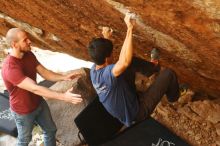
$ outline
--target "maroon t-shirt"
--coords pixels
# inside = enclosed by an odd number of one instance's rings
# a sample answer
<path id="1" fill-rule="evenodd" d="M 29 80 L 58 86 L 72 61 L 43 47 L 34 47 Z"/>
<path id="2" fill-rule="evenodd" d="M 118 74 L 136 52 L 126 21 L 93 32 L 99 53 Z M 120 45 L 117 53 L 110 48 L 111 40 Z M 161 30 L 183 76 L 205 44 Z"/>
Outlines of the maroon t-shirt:
<path id="1" fill-rule="evenodd" d="M 10 96 L 10 106 L 12 110 L 19 114 L 26 114 L 30 113 L 36 109 L 39 105 L 41 101 L 42 97 L 41 97 L 26 90 L 19 88 L 17 85 L 27 77 L 31 78 L 32 80 L 36 81 L 36 79 L 37 73 L 36 68 L 39 63 L 35 56 L 32 52 L 28 52 L 26 53 L 25 53 L 22 59 L 17 58 L 9 55 L 7 57 L 4 61 L 2 68 L 2 77 L 6 87 L 9 92 Z"/>

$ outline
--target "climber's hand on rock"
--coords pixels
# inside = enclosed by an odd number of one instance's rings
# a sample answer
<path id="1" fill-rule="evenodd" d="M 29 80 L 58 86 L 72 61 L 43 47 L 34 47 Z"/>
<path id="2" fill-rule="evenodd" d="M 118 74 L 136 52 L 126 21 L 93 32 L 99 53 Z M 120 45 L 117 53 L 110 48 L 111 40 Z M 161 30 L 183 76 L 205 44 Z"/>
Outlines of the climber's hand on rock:
<path id="1" fill-rule="evenodd" d="M 112 29 L 109 27 L 103 27 L 102 30 L 102 36 L 103 34 L 104 38 L 109 39 L 112 35 L 113 29 Z"/>
<path id="2" fill-rule="evenodd" d="M 136 24 L 136 20 L 134 19 L 132 19 L 132 14 L 130 13 L 126 13 L 124 20 L 127 26 L 127 27 L 132 29 L 135 24 Z"/>

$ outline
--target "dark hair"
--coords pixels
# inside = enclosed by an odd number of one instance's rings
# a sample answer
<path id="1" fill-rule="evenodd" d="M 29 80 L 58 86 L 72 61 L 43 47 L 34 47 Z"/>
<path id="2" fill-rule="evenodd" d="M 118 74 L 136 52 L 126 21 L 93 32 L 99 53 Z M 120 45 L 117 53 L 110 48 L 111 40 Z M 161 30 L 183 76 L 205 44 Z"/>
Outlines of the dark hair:
<path id="1" fill-rule="evenodd" d="M 93 39 L 89 44 L 88 49 L 89 54 L 95 63 L 95 64 L 100 65 L 104 64 L 105 63 L 105 59 L 111 55 L 112 54 L 113 46 L 112 42 L 110 40 L 103 38 L 97 38 Z"/>

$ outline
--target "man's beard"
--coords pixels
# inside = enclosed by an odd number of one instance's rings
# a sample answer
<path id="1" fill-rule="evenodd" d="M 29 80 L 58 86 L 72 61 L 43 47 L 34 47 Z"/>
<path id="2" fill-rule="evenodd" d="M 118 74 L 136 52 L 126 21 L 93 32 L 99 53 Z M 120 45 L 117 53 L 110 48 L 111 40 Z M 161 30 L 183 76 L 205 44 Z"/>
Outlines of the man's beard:
<path id="1" fill-rule="evenodd" d="M 31 46 L 27 47 L 26 48 L 21 50 L 22 53 L 25 53 L 31 51 Z"/>

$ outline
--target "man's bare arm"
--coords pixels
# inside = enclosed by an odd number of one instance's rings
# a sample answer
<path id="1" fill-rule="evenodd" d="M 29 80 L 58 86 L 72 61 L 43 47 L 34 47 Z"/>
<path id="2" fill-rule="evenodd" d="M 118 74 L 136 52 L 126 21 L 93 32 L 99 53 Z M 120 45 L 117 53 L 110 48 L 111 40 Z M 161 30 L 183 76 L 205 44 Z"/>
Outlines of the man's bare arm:
<path id="1" fill-rule="evenodd" d="M 55 81 L 69 80 L 74 78 L 78 76 L 80 76 L 80 74 L 73 73 L 65 74 L 65 75 L 58 73 L 56 73 L 50 70 L 46 69 L 43 65 L 39 64 L 36 69 L 37 69 L 37 71 L 43 78 L 47 80 L 57 82 Z"/>
<path id="2" fill-rule="evenodd" d="M 133 51 L 132 34 L 134 22 L 131 22 L 130 15 L 126 15 L 124 20 L 127 26 L 127 32 L 126 37 L 123 44 L 120 54 L 119 59 L 116 63 L 112 70 L 113 75 L 116 77 L 123 73 L 127 68 L 130 64 L 132 60 L 133 55 Z"/>
<path id="3" fill-rule="evenodd" d="M 54 91 L 51 90 L 42 86 L 37 85 L 36 82 L 31 79 L 27 77 L 22 81 L 22 82 L 17 85 L 18 87 L 31 92 L 38 95 L 48 98 L 56 99 L 61 100 L 68 102 L 70 102 L 74 104 L 80 103 L 82 100 L 81 95 L 77 94 L 74 94 L 69 91 L 68 91 L 65 93 L 61 93 Z"/>

